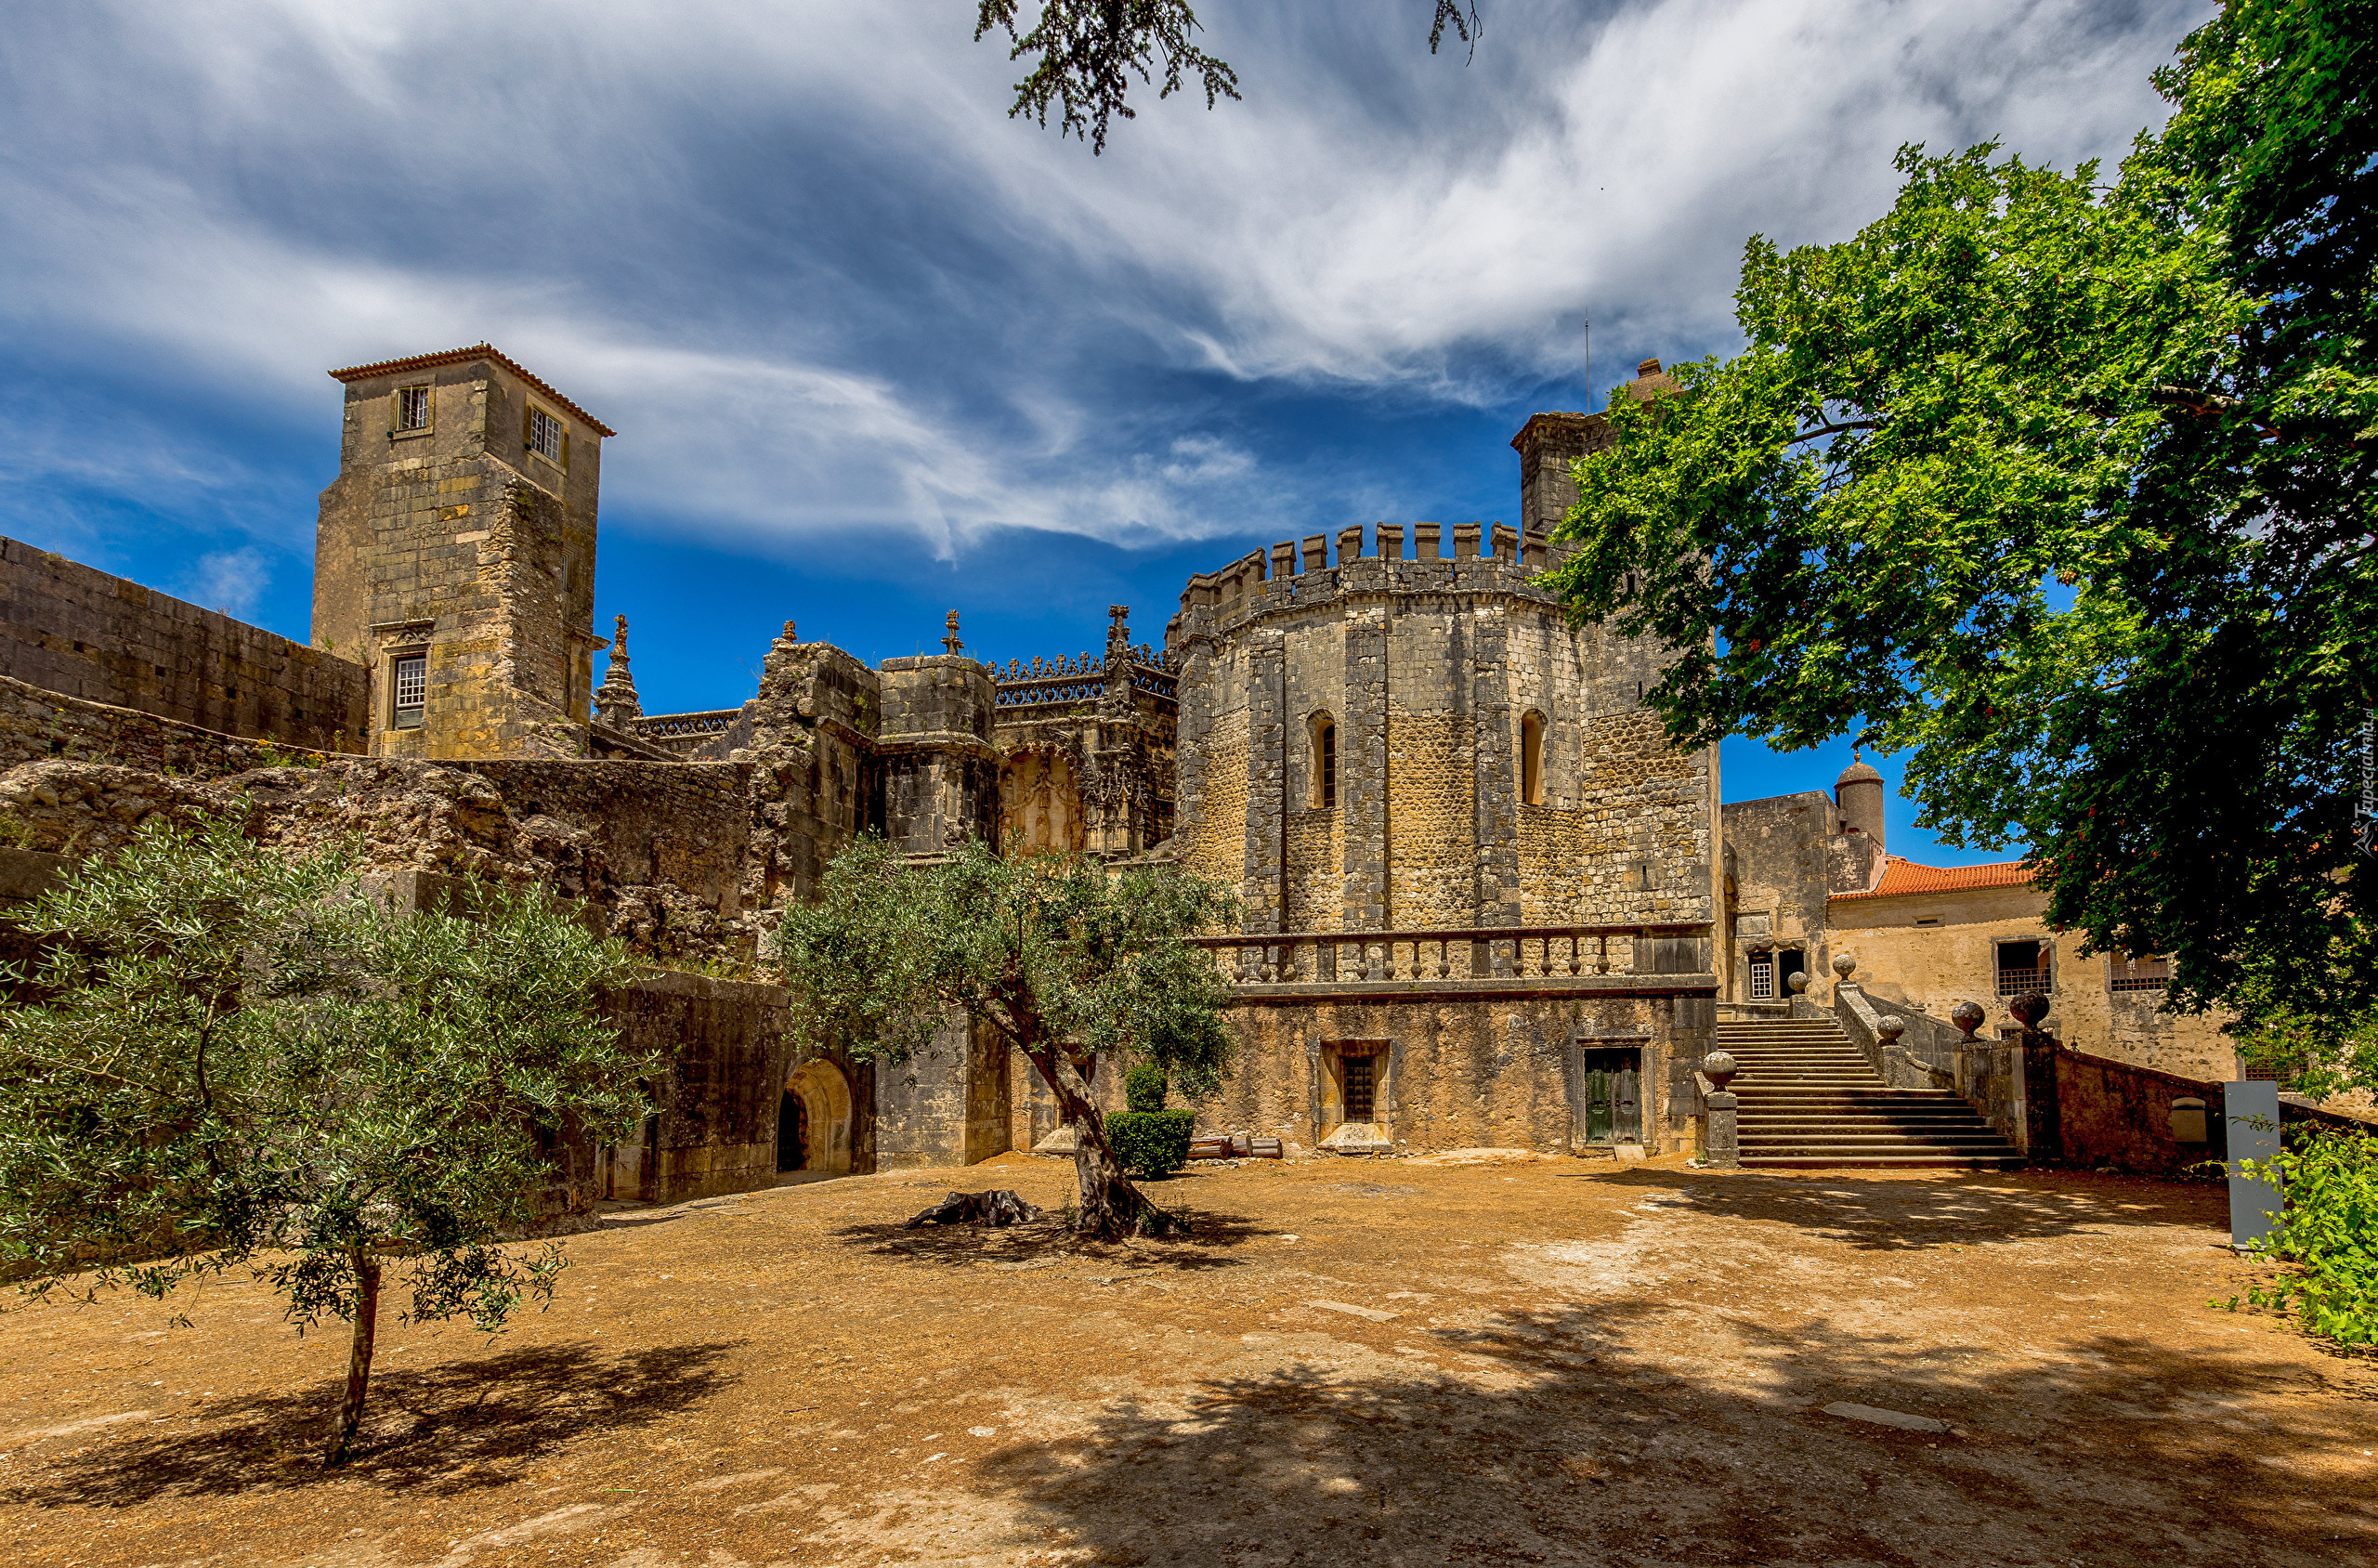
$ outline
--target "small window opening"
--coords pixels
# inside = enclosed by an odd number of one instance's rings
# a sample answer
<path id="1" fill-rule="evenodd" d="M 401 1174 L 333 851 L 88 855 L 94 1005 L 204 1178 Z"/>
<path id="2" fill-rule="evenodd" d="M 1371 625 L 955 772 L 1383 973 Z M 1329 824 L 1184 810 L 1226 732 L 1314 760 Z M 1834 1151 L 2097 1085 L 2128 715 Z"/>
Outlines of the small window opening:
<path id="1" fill-rule="evenodd" d="M 1748 999 L 1755 1000 L 1772 1000 L 1775 994 L 1775 971 L 1773 955 L 1770 953 L 1753 953 L 1748 959 Z"/>
<path id="2" fill-rule="evenodd" d="M 397 427 L 400 432 L 430 429 L 432 412 L 431 387 L 426 385 L 399 387 L 397 394 Z"/>
<path id="3" fill-rule="evenodd" d="M 562 425 L 542 410 L 531 407 L 529 416 L 528 444 L 530 449 L 557 464 L 562 462 L 564 447 Z"/>
<path id="4" fill-rule="evenodd" d="M 1315 808 L 1326 810 L 1336 808 L 1336 745 L 1334 722 L 1325 718 L 1316 722 L 1313 732 L 1313 804 Z"/>
<path id="5" fill-rule="evenodd" d="M 2171 975 L 2171 964 L 2168 957 L 2154 955 L 2125 956 L 2116 953 L 2109 958 L 2109 990 L 2117 993 L 2160 991 L 2167 987 Z"/>
<path id="6" fill-rule="evenodd" d="M 425 695 L 426 654 L 411 654 L 398 657 L 392 660 L 392 726 L 399 729 L 419 727 L 422 724 Z"/>
<path id="7" fill-rule="evenodd" d="M 2014 996 L 2029 991 L 2045 991 L 2047 976 L 2042 943 L 2033 940 L 1998 943 L 1996 948 L 1996 995 Z"/>
<path id="8" fill-rule="evenodd" d="M 1530 712 L 1523 717 L 1522 726 L 1521 768 L 1522 802 L 1526 804 L 1540 805 L 1544 804 L 1542 759 L 1545 722 L 1542 713 Z"/>
<path id="9" fill-rule="evenodd" d="M 1366 1055 L 1343 1057 L 1343 1099 L 1344 1121 L 1368 1123 L 1375 1120 L 1376 1087 L 1376 1057 Z"/>

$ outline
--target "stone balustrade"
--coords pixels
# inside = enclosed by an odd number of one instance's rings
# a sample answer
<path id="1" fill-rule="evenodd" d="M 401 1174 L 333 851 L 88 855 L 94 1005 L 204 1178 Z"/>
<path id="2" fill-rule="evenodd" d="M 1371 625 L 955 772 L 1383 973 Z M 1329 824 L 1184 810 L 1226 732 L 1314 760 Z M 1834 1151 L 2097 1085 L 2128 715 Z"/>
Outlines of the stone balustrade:
<path id="1" fill-rule="evenodd" d="M 1318 984 L 1387 987 L 1453 981 L 1580 982 L 1613 976 L 1701 974 L 1709 968 L 1709 923 L 1703 922 L 1574 925 L 1473 926 L 1412 930 L 1246 934 L 1192 938 L 1192 944 L 1209 948 L 1235 986 Z"/>

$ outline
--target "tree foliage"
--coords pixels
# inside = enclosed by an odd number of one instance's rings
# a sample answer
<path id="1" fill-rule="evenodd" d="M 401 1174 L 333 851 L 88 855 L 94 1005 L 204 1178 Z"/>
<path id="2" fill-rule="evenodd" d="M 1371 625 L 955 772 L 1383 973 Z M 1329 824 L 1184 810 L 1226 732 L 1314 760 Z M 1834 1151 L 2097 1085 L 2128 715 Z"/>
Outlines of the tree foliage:
<path id="1" fill-rule="evenodd" d="M 866 838 L 843 850 L 820 880 L 816 903 L 788 908 L 777 934 L 797 1035 L 838 1043 L 858 1057 L 906 1061 L 959 1015 L 990 1026 L 1025 1053 L 1078 1136 L 1078 1226 L 1104 1236 L 1163 1226 L 1163 1218 L 1129 1184 L 1107 1142 L 1089 1089 L 1093 1073 L 1152 1063 L 1193 1101 L 1213 1092 L 1229 1070 L 1232 1042 L 1222 1015 L 1230 995 L 1211 955 L 1182 938 L 1236 919 L 1236 897 L 1220 884 L 1190 876 L 1138 871 L 1117 874 L 1079 856 L 1000 855 L 971 840 L 940 865 L 912 865 L 882 839 Z"/>
<path id="2" fill-rule="evenodd" d="M 1094 153 L 1103 153 L 1112 119 L 1137 117 L 1128 102 L 1132 78 L 1152 85 L 1160 75 L 1159 101 L 1182 90 L 1184 74 L 1195 78 L 1211 110 L 1222 98 L 1239 99 L 1236 73 L 1227 63 L 1197 48 L 1192 39 L 1200 25 L 1188 0 L 1042 0 L 1035 22 L 1019 33 L 1019 0 L 979 0 L 976 41 L 997 28 L 1011 39 L 1011 59 L 1034 57 L 1033 68 L 1018 85 L 1009 117 L 1029 117 L 1045 129 L 1052 107 L 1059 114 L 1060 133 L 1090 140 Z M 1429 48 L 1436 54 L 1448 29 L 1473 50 L 1479 24 L 1474 5 L 1456 0 L 1435 0 Z"/>
<path id="3" fill-rule="evenodd" d="M 1907 755 L 1903 777 L 1927 825 L 1953 843 L 2030 846 L 2054 921 L 2101 949 L 2175 956 L 2174 1005 L 2241 1009 L 2250 1035 L 2274 1008 L 2318 1023 L 2317 1060 L 2333 1065 L 2378 1002 L 2367 818 L 2358 820 L 2378 669 L 2371 212 L 2378 59 L 2369 0 L 2234 0 L 2156 79 L 2176 110 L 2162 134 L 2142 137 L 2110 185 L 2089 164 L 2064 175 L 1982 147 L 1945 158 L 1904 149 L 1894 207 L 1849 242 L 1785 251 L 1754 237 L 1736 296 L 1745 351 L 1674 370 L 1683 392 L 1648 404 L 1614 398 L 1614 446 L 1578 463 L 1579 500 L 1560 535 L 1578 549 L 1553 580 L 1574 613 L 1665 640 L 1677 660 L 1647 698 L 1679 743 L 1747 733 L 1790 750 L 1845 735 Z"/>
<path id="4" fill-rule="evenodd" d="M 0 1256 L 31 1297 L 88 1297 L 120 1284 L 160 1299 L 186 1279 L 243 1266 L 274 1286 L 301 1333 L 330 1319 L 353 1323 L 354 1356 L 330 1451 L 339 1457 L 360 1418 L 383 1269 L 393 1265 L 410 1292 L 407 1321 L 464 1317 L 493 1332 L 524 1300 L 550 1298 L 558 1248 L 525 1253 L 498 1243 L 533 1219 L 536 1196 L 554 1181 L 553 1143 L 574 1132 L 596 1140 L 623 1136 L 648 1109 L 637 1083 L 658 1065 L 629 1054 L 594 1010 L 598 992 L 628 976 L 624 950 L 594 938 L 536 892 L 465 882 L 466 917 L 392 914 L 355 894 L 353 868 L 338 856 L 287 856 L 252 843 L 231 820 L 213 819 L 193 830 L 147 825 L 119 855 L 89 863 L 14 921 L 46 948 L 0 1011 Z"/>

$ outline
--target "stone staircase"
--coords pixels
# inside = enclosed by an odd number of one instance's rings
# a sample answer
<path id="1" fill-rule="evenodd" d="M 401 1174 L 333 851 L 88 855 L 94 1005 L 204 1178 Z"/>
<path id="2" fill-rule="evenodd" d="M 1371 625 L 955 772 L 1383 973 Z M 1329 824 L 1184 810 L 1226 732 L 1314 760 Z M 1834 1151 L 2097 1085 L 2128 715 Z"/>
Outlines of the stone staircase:
<path id="1" fill-rule="evenodd" d="M 1735 1059 L 1741 1165 L 1752 1169 L 1862 1167 L 2005 1169 L 2023 1165 L 2020 1153 L 1953 1091 L 1889 1089 L 1832 1018 L 1718 1022 L 1716 1043 Z"/>

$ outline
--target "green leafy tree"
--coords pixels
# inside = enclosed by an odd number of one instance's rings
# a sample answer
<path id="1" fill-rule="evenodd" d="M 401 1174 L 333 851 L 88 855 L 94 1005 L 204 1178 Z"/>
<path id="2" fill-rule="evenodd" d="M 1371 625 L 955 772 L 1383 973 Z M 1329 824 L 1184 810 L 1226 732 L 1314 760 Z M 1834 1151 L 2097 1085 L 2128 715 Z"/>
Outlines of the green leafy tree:
<path id="1" fill-rule="evenodd" d="M 647 1110 L 639 1084 L 659 1064 L 629 1053 L 594 1011 L 598 993 L 630 975 L 623 949 L 591 936 L 538 892 L 465 882 L 466 917 L 392 914 L 356 894 L 353 868 L 338 855 L 286 856 L 253 843 L 230 821 L 213 818 L 191 830 L 149 824 L 116 856 L 87 864 L 14 922 L 45 947 L 39 963 L 9 975 L 16 996 L 0 1007 L 0 1255 L 33 1299 L 126 1286 L 157 1299 L 189 1278 L 243 1266 L 279 1289 L 300 1333 L 330 1319 L 352 1324 L 352 1353 L 326 1457 L 343 1458 L 362 1418 L 385 1270 L 410 1286 L 407 1321 L 465 1317 L 490 1333 L 525 1300 L 549 1300 L 562 1259 L 557 1245 L 525 1254 L 499 1244 L 529 1222 L 556 1173 L 551 1152 L 558 1139 L 621 1137 Z"/>
<path id="2" fill-rule="evenodd" d="M 1239 99 L 1236 73 L 1227 63 L 1196 48 L 1192 36 L 1201 28 L 1187 0 L 1043 0 L 1034 23 L 1019 33 L 1019 0 L 980 0 L 975 40 L 995 30 L 1003 31 L 1012 43 L 1011 59 L 1032 57 L 1036 63 L 1017 89 L 1009 117 L 1030 117 L 1045 128 L 1052 108 L 1059 113 L 1060 133 L 1089 139 L 1095 153 L 1103 153 L 1112 118 L 1136 118 L 1128 101 L 1132 78 L 1152 85 L 1160 74 L 1159 101 L 1183 89 L 1183 75 L 1196 77 L 1211 110 L 1221 98 Z M 1473 49 L 1478 25 L 1475 5 L 1454 0 L 1435 0 L 1429 51 L 1437 53 L 1448 29 Z"/>
<path id="3" fill-rule="evenodd" d="M 1081 856 L 1024 855 L 1004 858 L 972 840 L 941 865 L 913 866 L 882 839 L 864 838 L 841 852 L 820 880 L 816 903 L 788 909 L 778 929 L 778 948 L 797 1033 L 839 1042 L 861 1058 L 905 1061 L 959 1015 L 991 1026 L 1028 1059 L 1077 1135 L 1078 1228 L 1103 1238 L 1164 1232 L 1173 1222 L 1130 1185 L 1092 1101 L 1089 1081 L 1100 1064 L 1153 1063 L 1194 1100 L 1214 1091 L 1228 1071 L 1232 1042 L 1222 1015 L 1230 995 L 1212 956 L 1182 938 L 1235 920 L 1236 897 L 1218 883 L 1188 876 L 1129 870 L 1117 876 Z"/>
<path id="4" fill-rule="evenodd" d="M 2116 181 L 2034 167 L 1987 146 L 1947 158 L 1904 150 L 1894 207 L 1849 242 L 1786 251 L 1753 238 L 1736 296 L 1745 351 L 1675 370 L 1681 392 L 1645 403 L 1613 398 L 1614 445 L 1578 463 L 1579 500 L 1561 532 L 1577 550 L 1552 580 L 1574 613 L 1665 640 L 1676 660 L 1647 698 L 1679 744 L 1752 734 L 1787 750 L 1846 735 L 1905 755 L 1905 788 L 1949 843 L 2029 846 L 2054 921 L 2105 950 L 2174 955 L 2173 1006 L 2238 1008 L 2251 1035 L 2272 1008 L 2319 1036 L 2308 1060 L 2345 1063 L 2378 997 L 2369 876 L 2377 827 L 2360 811 L 2378 685 L 2378 384 L 2371 374 L 2378 32 L 2369 0 L 2233 0 L 2156 79 L 2176 110 L 2161 136 L 2142 136 Z"/>

